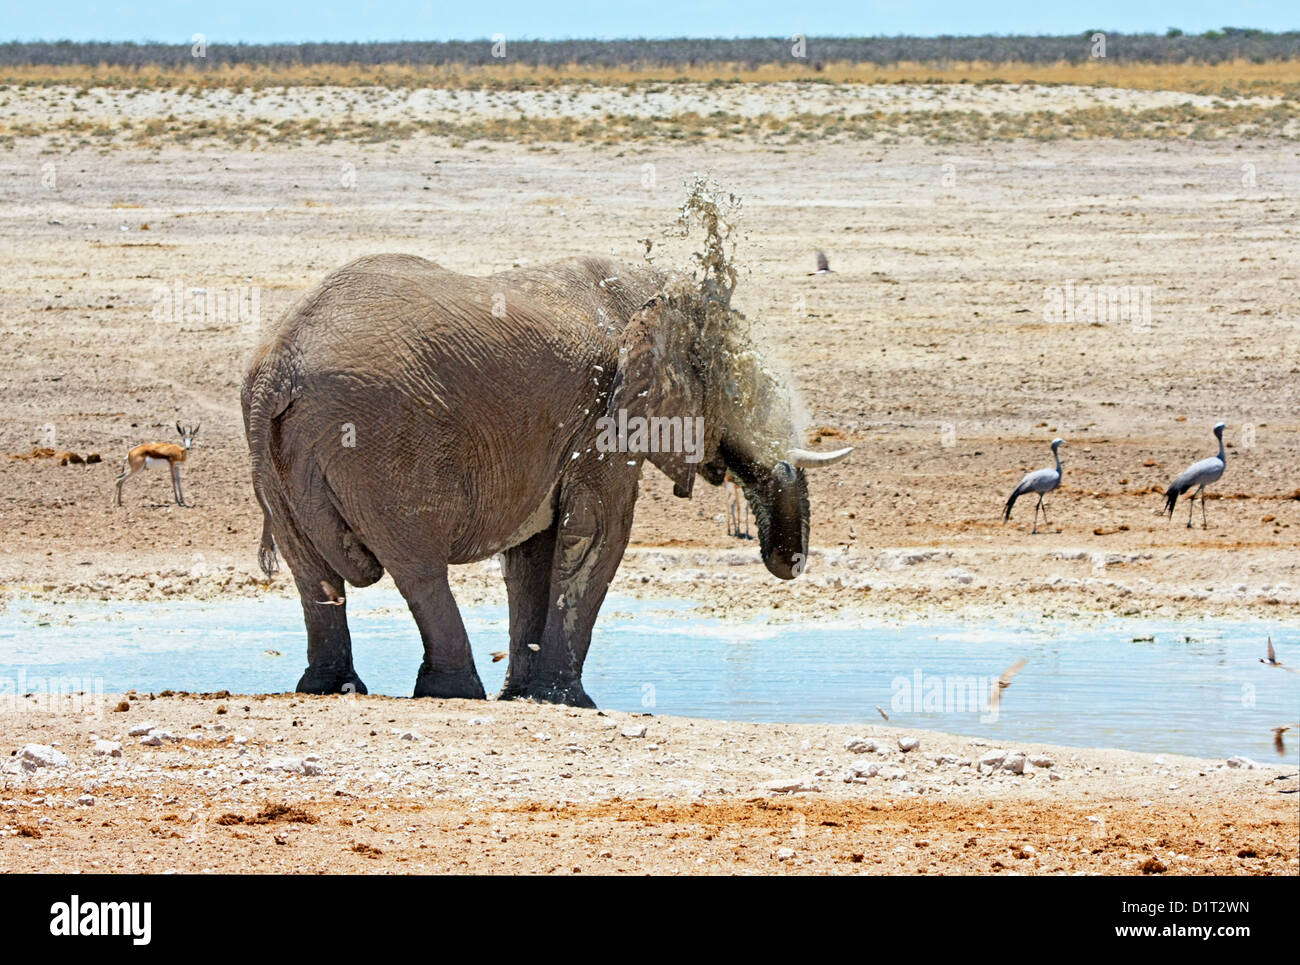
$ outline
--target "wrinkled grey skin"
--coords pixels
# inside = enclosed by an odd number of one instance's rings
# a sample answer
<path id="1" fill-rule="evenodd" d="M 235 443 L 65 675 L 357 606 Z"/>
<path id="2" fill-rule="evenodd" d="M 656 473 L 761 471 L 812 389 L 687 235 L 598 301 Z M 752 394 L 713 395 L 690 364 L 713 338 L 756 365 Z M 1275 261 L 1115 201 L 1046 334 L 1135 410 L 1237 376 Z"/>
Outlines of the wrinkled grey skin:
<path id="1" fill-rule="evenodd" d="M 485 694 L 448 581 L 448 567 L 503 555 L 510 614 L 509 667 L 501 695 L 593 707 L 580 679 L 595 619 L 627 544 L 643 457 L 673 478 L 678 496 L 689 496 L 697 472 L 717 486 L 728 468 L 740 482 L 754 510 L 766 568 L 783 580 L 799 575 L 808 547 L 808 496 L 804 470 L 766 456 L 742 413 L 705 391 L 706 360 L 692 357 L 699 307 L 662 294 L 664 275 L 599 259 L 581 259 L 481 278 L 459 275 L 415 256 L 385 255 L 359 259 L 335 272 L 293 307 L 258 348 L 242 388 L 242 403 L 256 494 L 265 516 L 260 562 L 269 573 L 280 550 L 300 591 L 308 639 L 308 666 L 296 689 L 310 693 L 367 692 L 354 669 L 345 606 L 322 605 L 327 590 L 373 584 L 387 571 L 410 606 L 425 648 L 414 691 L 416 696 L 483 698 Z M 708 429 L 703 460 L 692 464 L 681 454 L 600 453 L 596 447 L 597 419 L 622 407 L 636 414 L 705 416 Z"/>

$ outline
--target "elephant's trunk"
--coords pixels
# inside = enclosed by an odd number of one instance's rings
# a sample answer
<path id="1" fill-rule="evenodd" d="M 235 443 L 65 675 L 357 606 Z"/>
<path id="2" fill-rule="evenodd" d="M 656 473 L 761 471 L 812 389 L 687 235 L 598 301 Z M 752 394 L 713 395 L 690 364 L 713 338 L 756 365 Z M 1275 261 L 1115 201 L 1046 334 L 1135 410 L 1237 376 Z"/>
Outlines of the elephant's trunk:
<path id="1" fill-rule="evenodd" d="M 754 513 L 763 561 L 769 572 L 781 579 L 788 580 L 797 577 L 806 566 L 809 535 L 809 499 L 805 472 L 781 460 L 752 486 L 746 488 L 746 494 Z"/>

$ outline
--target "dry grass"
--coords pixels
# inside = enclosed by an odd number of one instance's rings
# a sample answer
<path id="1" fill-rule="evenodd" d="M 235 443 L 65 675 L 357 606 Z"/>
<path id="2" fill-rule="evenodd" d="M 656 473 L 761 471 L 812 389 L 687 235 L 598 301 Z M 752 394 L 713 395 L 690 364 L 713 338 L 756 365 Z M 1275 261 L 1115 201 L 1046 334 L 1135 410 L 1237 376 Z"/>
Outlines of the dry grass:
<path id="1" fill-rule="evenodd" d="M 69 119 L 51 122 L 35 119 L 0 125 L 0 146 L 12 146 L 17 140 L 43 138 L 48 149 L 214 143 L 253 148 L 270 144 L 386 143 L 424 137 L 444 138 L 453 148 L 472 142 L 510 142 L 534 145 L 562 143 L 617 144 L 654 143 L 696 143 L 740 139 L 776 145 L 795 145 L 808 142 L 921 140 L 932 144 L 1006 140 L 1173 139 L 1218 140 L 1243 137 L 1300 137 L 1300 104 L 1284 103 L 1275 105 L 1229 105 L 1207 108 L 1186 105 L 1138 110 L 1108 107 L 1009 114 L 948 110 L 893 112 L 845 116 L 807 113 L 793 116 L 682 113 L 657 117 L 609 116 L 598 119 L 559 117 L 473 118 L 466 121 L 445 120 L 253 119 L 193 119 L 174 116 L 138 121 L 123 119 L 110 123 Z"/>
<path id="2" fill-rule="evenodd" d="M 300 807 L 278 803 L 272 803 L 263 806 L 255 816 L 247 817 L 233 813 L 224 814 L 216 819 L 215 823 L 222 826 L 240 825 L 261 825 L 285 822 L 289 823 L 316 824 L 320 820 L 316 815 Z"/>
<path id="3" fill-rule="evenodd" d="M 576 84 L 623 86 L 686 82 L 700 83 L 813 82 L 834 84 L 955 83 L 1018 83 L 1089 85 L 1149 90 L 1171 90 L 1224 95 L 1273 95 L 1300 100 L 1300 59 L 1257 62 L 1242 59 L 1211 64 L 1192 62 L 1173 64 L 1098 60 L 1081 63 L 903 62 L 884 67 L 866 63 L 834 62 L 820 65 L 804 62 L 748 66 L 740 63 L 717 63 L 678 67 L 605 67 L 574 65 L 558 68 L 530 66 L 513 61 L 489 66 L 306 64 L 282 66 L 232 65 L 178 69 L 147 65 L 138 68 L 104 65 L 9 65 L 0 67 L 0 84 L 20 85 L 137 88 L 260 88 L 291 86 L 357 86 L 521 89 Z"/>

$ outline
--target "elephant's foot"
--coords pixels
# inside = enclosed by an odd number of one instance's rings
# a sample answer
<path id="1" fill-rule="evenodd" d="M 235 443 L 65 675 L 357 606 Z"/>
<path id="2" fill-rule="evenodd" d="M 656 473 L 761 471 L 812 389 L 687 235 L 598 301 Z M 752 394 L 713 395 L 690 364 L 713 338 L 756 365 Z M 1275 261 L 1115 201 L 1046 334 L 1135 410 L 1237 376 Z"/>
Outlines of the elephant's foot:
<path id="1" fill-rule="evenodd" d="M 413 696 L 449 699 L 486 699 L 486 692 L 476 671 L 472 669 L 460 672 L 445 672 L 433 671 L 422 665 L 418 674 Z"/>
<path id="2" fill-rule="evenodd" d="M 577 707 L 595 709 L 596 705 L 583 687 L 580 679 L 575 679 L 525 681 L 520 683 L 506 682 L 498 696 L 498 700 L 533 700 L 538 702 L 559 704 Z"/>
<path id="3" fill-rule="evenodd" d="M 352 668 L 342 668 L 327 666 L 313 667 L 309 666 L 296 686 L 296 692 L 314 694 L 367 694 L 368 690 Z"/>

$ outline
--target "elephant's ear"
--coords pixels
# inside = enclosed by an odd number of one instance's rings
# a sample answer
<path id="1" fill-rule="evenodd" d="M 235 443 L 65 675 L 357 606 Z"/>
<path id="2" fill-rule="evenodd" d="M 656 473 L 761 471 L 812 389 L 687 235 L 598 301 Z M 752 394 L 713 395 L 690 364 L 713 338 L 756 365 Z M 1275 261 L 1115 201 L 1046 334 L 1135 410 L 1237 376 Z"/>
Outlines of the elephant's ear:
<path id="1" fill-rule="evenodd" d="M 675 496 L 690 497 L 703 450 L 703 388 L 693 366 L 691 357 L 695 332 L 688 315 L 673 307 L 670 297 L 661 293 L 648 301 L 632 316 L 621 336 L 619 358 L 608 413 L 620 428 L 627 426 L 629 430 L 619 443 L 644 456 L 673 481 Z M 656 438 L 660 444 L 642 448 L 638 441 Z M 637 426 L 644 427 L 644 434 L 637 436 Z"/>

